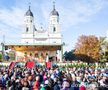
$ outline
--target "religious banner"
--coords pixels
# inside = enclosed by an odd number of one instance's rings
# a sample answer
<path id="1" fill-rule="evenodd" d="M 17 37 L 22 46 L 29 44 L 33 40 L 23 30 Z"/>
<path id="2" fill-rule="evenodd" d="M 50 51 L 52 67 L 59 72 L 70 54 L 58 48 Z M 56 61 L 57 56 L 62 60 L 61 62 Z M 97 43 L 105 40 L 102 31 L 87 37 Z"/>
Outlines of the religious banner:
<path id="1" fill-rule="evenodd" d="M 29 68 L 33 68 L 35 66 L 35 62 L 31 61 L 30 61 L 26 63 L 25 66 L 25 67 Z"/>

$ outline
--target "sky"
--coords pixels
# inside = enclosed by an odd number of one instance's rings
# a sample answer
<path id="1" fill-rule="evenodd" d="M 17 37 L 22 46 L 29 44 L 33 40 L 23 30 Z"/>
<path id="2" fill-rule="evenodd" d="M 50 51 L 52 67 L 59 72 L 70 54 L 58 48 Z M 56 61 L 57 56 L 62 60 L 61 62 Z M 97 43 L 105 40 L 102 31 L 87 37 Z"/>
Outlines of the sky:
<path id="1" fill-rule="evenodd" d="M 37 26 L 41 26 L 42 23 L 43 28 L 48 29 L 49 15 L 52 10 L 53 2 L 54 1 L 56 2 L 56 9 L 59 13 L 60 23 L 61 32 L 63 37 L 63 42 L 65 42 L 64 49 L 64 51 L 68 51 L 72 50 L 75 46 L 76 43 L 79 36 L 84 35 L 94 35 L 98 37 L 101 36 L 107 36 L 108 26 L 108 0 L 4 0 L 0 0 L 0 42 L 4 41 L 3 40 L 3 36 L 5 36 L 5 42 L 8 43 L 15 43 L 20 42 L 22 30 L 23 30 L 24 15 L 28 9 L 29 3 L 30 1 L 31 5 L 31 11 L 33 12 L 34 16 L 35 23 Z"/>

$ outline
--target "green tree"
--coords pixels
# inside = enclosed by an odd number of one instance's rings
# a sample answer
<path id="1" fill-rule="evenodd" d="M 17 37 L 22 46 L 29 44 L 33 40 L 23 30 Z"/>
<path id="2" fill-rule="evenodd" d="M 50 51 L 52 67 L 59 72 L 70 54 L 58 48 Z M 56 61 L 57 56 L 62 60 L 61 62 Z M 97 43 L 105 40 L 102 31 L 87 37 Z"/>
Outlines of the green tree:
<path id="1" fill-rule="evenodd" d="M 64 57 L 66 61 L 70 60 L 68 61 L 75 60 L 76 57 L 75 56 L 74 51 L 76 50 L 72 50 L 68 52 L 67 51 L 64 53 Z"/>

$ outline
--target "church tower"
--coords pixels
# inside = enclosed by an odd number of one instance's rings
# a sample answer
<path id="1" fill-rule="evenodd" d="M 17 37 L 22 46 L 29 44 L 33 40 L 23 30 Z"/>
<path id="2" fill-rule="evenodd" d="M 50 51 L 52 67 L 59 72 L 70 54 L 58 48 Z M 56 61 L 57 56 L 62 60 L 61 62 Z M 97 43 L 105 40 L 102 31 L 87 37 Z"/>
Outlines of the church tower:
<path id="1" fill-rule="evenodd" d="M 24 28 L 22 36 L 22 40 L 20 41 L 23 43 L 33 43 L 34 31 L 34 17 L 32 12 L 30 8 L 30 5 L 29 8 L 27 12 L 25 13 L 24 18 Z"/>
<path id="2" fill-rule="evenodd" d="M 61 34 L 59 24 L 59 14 L 57 10 L 56 12 L 55 6 L 55 2 L 53 2 L 53 9 L 50 14 L 49 21 L 49 27 L 48 31 L 49 37 L 49 42 L 51 43 L 53 43 L 58 44 L 56 43 L 61 44 L 62 44 L 61 38 Z M 55 39 L 55 37 L 56 37 L 56 38 Z"/>
<path id="3" fill-rule="evenodd" d="M 60 33 L 59 22 L 59 14 L 57 10 L 56 12 L 55 6 L 55 2 L 53 2 L 53 9 L 50 14 L 49 27 L 49 33 Z"/>
<path id="4" fill-rule="evenodd" d="M 55 45 L 53 44 L 58 45 L 62 45 L 62 38 L 59 24 L 59 14 L 57 10 L 56 12 L 55 3 L 54 1 L 53 4 L 53 9 L 50 14 L 49 21 L 49 28 L 48 32 L 49 38 L 49 43 Z M 54 52 L 53 51 L 53 56 L 56 56 L 58 60 L 62 61 L 62 48 L 58 50 Z M 51 55 L 51 54 L 50 53 L 50 55 Z M 49 57 L 50 57 L 50 56 L 49 55 Z"/>

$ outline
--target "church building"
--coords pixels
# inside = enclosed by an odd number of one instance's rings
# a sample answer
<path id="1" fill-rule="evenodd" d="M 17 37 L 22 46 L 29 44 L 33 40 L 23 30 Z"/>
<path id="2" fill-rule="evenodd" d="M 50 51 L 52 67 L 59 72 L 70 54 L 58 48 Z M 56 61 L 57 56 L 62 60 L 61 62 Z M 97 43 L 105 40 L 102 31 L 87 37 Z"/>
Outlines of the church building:
<path id="1" fill-rule="evenodd" d="M 49 24 L 47 30 L 46 30 L 42 27 L 39 29 L 38 30 L 34 23 L 34 16 L 30 6 L 29 7 L 27 11 L 24 16 L 24 26 L 23 31 L 21 37 L 21 42 L 19 43 L 15 43 L 17 44 L 11 43 L 12 44 L 5 43 L 5 47 L 7 47 L 14 51 L 15 51 L 15 57 L 16 61 L 20 61 L 35 60 L 38 62 L 44 62 L 49 60 L 56 61 L 62 61 L 62 39 L 59 21 L 59 14 L 55 7 L 55 3 L 53 6 L 53 10 L 49 13 L 49 22 L 48 20 Z"/>

